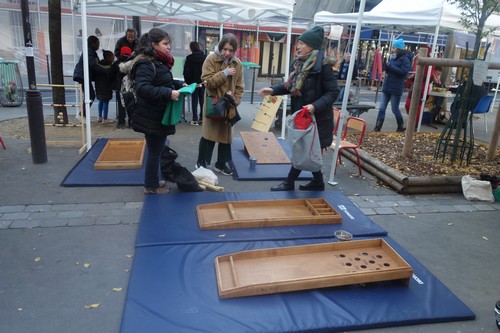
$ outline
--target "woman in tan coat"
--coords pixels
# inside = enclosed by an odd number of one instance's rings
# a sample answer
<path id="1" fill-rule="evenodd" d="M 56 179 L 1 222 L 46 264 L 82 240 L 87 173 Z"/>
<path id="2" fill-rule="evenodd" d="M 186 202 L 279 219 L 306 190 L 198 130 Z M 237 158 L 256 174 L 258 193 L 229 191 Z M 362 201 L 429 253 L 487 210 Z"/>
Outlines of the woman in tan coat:
<path id="1" fill-rule="evenodd" d="M 237 48 L 237 37 L 233 34 L 229 33 L 224 35 L 218 44 L 214 52 L 207 57 L 203 65 L 201 79 L 206 88 L 206 96 L 221 97 L 226 93 L 230 91 L 232 92 L 236 105 L 240 104 L 244 90 L 242 74 L 242 66 L 241 62 L 235 55 Z M 199 153 L 197 161 L 197 167 L 210 165 L 215 143 L 219 143 L 218 150 L 218 154 L 214 170 L 225 175 L 232 175 L 232 171 L 226 163 L 232 160 L 231 151 L 231 146 L 233 134 L 232 126 L 229 120 L 236 115 L 236 111 L 233 107 L 229 112 L 228 119 L 211 119 L 205 117 L 207 103 L 205 103 L 203 110 L 203 120 L 202 137 L 199 144 Z"/>

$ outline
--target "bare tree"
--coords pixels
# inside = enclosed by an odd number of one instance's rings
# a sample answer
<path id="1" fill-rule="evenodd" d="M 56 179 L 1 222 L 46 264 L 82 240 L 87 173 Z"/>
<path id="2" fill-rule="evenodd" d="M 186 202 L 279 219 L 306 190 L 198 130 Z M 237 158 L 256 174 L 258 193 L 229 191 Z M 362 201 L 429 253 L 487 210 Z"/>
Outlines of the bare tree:
<path id="1" fill-rule="evenodd" d="M 62 46 L 61 35 L 61 1 L 57 0 L 48 0 L 49 12 L 49 30 L 50 58 L 50 69 L 52 80 L 52 84 L 57 85 L 63 85 L 64 83 Z M 64 105 L 66 104 L 64 87 L 52 87 L 52 91 L 54 106 L 54 124 L 68 124 L 68 119 L 67 110 Z"/>

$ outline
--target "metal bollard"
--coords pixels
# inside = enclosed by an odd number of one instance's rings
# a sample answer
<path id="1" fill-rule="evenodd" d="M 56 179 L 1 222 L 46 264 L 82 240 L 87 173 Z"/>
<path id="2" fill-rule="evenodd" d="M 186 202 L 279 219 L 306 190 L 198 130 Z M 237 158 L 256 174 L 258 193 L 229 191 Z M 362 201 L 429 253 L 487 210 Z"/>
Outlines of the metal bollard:
<path id="1" fill-rule="evenodd" d="M 35 90 L 26 90 L 26 100 L 28 120 L 30 136 L 33 163 L 38 164 L 47 163 L 47 152 L 45 132 L 42 100 L 40 91 Z"/>

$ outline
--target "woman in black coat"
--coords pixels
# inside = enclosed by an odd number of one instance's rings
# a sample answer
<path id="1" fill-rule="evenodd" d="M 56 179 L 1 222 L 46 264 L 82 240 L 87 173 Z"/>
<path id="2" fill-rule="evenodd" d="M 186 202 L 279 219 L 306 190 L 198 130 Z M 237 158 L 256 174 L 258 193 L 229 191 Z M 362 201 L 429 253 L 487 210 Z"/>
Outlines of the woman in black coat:
<path id="1" fill-rule="evenodd" d="M 190 49 L 192 53 L 186 57 L 183 72 L 185 83 L 188 84 L 197 83 L 197 87 L 191 96 L 192 118 L 191 125 L 198 125 L 201 123 L 204 100 L 205 89 L 201 82 L 202 68 L 206 57 L 201 48 L 200 43 L 194 41 L 190 43 Z M 200 114 L 198 117 L 198 103 L 200 107 Z"/>
<path id="2" fill-rule="evenodd" d="M 174 63 L 174 57 L 170 54 L 171 42 L 168 33 L 158 28 L 154 28 L 141 36 L 139 48 L 137 50 L 138 56 L 131 60 L 132 77 L 135 81 L 134 86 L 137 97 L 137 102 L 134 113 L 132 126 L 135 131 L 144 133 L 148 150 L 145 169 L 144 194 L 159 194 L 168 193 L 169 189 L 164 186 L 164 181 L 159 182 L 160 157 L 168 135 L 175 134 L 175 126 L 166 126 L 161 123 L 164 115 L 165 110 L 169 101 L 178 101 L 180 94 L 178 89 L 182 86 L 182 82 L 173 79 L 171 69 Z"/>
<path id="3" fill-rule="evenodd" d="M 325 149 L 331 145 L 333 138 L 333 128 L 334 124 L 332 106 L 339 93 L 336 76 L 324 53 L 321 49 L 324 36 L 324 31 L 322 27 L 316 26 L 300 35 L 297 45 L 296 58 L 291 67 L 292 71 L 287 82 L 258 90 L 261 96 L 291 94 L 291 109 L 296 111 L 306 107 L 310 113 L 315 115 L 321 148 Z M 292 166 L 285 181 L 278 185 L 271 188 L 271 191 L 291 191 L 295 189 L 294 184 L 302 171 Z M 300 185 L 300 190 L 324 190 L 324 182 L 322 173 L 320 170 L 313 172 L 313 180 L 305 185 Z"/>

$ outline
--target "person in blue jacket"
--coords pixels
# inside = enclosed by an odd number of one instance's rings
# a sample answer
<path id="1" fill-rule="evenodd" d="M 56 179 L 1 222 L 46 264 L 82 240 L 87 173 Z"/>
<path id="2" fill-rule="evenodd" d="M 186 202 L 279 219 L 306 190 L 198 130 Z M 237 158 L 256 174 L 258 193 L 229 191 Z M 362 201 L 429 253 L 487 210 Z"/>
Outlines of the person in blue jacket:
<path id="1" fill-rule="evenodd" d="M 391 55 L 386 67 L 386 75 L 384 79 L 379 110 L 374 131 L 377 132 L 381 130 L 384 122 L 386 109 L 390 101 L 391 104 L 391 109 L 396 118 L 397 124 L 397 130 L 395 131 L 401 132 L 405 131 L 404 121 L 399 106 L 402 94 L 403 94 L 405 80 L 412 66 L 413 55 L 409 50 L 405 50 L 404 39 L 397 39 L 392 43 Z"/>

